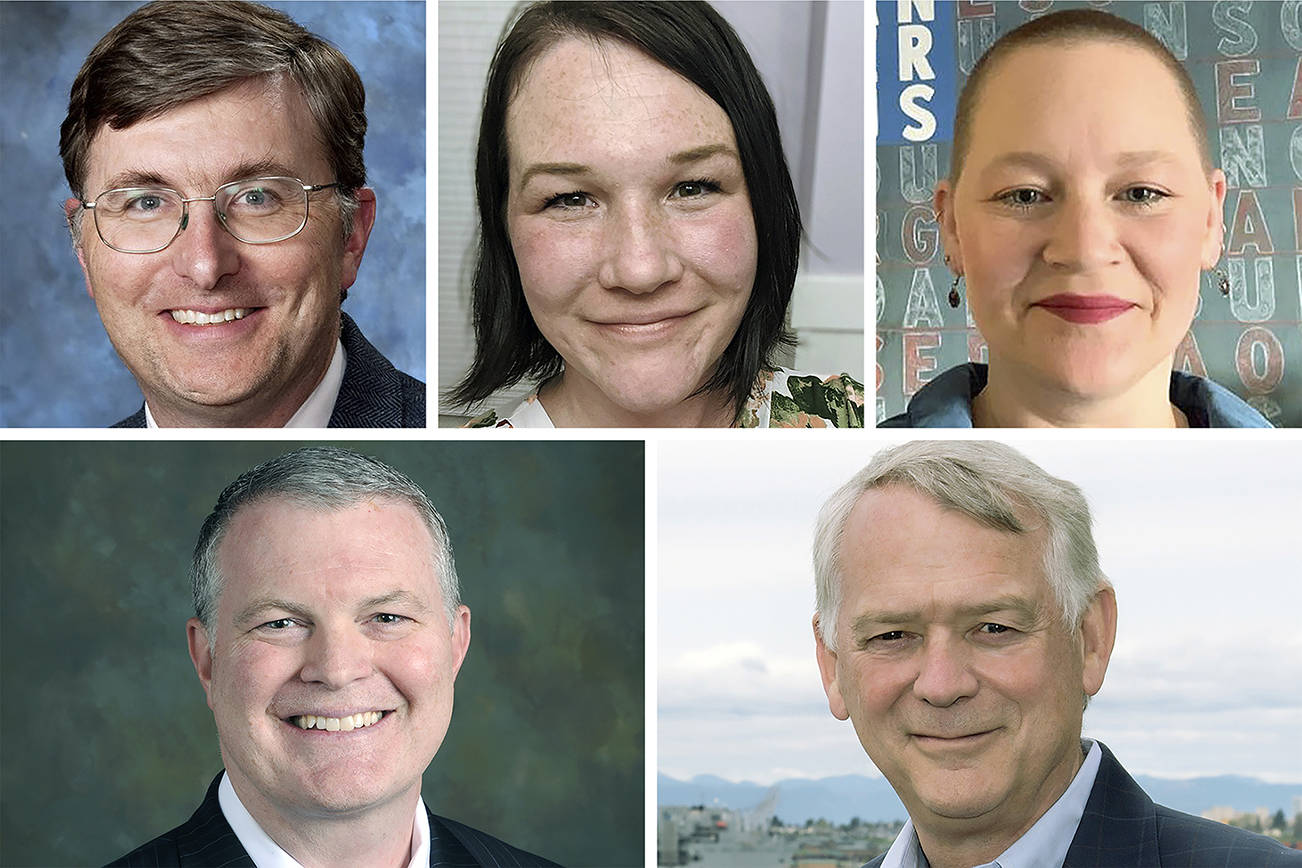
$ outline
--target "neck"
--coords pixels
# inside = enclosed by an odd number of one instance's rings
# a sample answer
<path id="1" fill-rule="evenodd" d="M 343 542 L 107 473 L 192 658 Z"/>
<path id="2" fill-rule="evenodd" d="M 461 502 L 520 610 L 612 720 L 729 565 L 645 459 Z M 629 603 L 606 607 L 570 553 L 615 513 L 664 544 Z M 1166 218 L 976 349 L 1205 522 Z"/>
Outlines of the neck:
<path id="1" fill-rule="evenodd" d="M 242 785 L 227 767 L 231 782 L 241 802 L 265 833 L 283 850 L 305 868 L 340 865 L 373 866 L 377 868 L 405 868 L 410 862 L 416 805 L 419 798 L 419 778 L 408 790 L 385 802 L 344 815 L 327 815 L 322 812 L 284 812 L 266 800 L 252 786 Z"/>
<path id="2" fill-rule="evenodd" d="M 555 427 L 685 428 L 731 427 L 735 414 L 730 400 L 716 393 L 704 393 L 690 397 L 670 407 L 642 412 L 629 410 L 614 403 L 599 389 L 585 379 L 563 372 L 543 385 L 537 393 Z"/>
<path id="3" fill-rule="evenodd" d="M 992 862 L 1027 833 L 1035 824 L 1064 794 L 1083 765 L 1084 755 L 1077 740 L 1050 771 L 1037 792 L 1029 803 L 1013 799 L 978 818 L 954 818 L 937 816 L 927 811 L 910 810 L 919 843 L 931 868 L 970 868 Z"/>
<path id="4" fill-rule="evenodd" d="M 283 384 L 269 383 L 267 388 L 244 399 L 225 405 L 209 405 L 183 399 L 169 393 L 142 389 L 151 414 L 159 428 L 282 428 L 288 422 L 323 380 L 333 358 L 337 340 L 325 347 L 324 354 L 304 362 L 304 374 Z"/>
<path id="5" fill-rule="evenodd" d="M 1171 358 L 1166 358 L 1125 391 L 1109 395 L 1083 395 L 1065 390 L 1054 384 L 1046 383 L 1015 365 L 1001 365 L 993 354 L 990 359 L 987 386 L 972 400 L 973 427 L 1035 428 L 1040 427 L 1076 428 L 1131 427 L 1169 428 L 1188 427 L 1184 413 L 1169 402 Z"/>

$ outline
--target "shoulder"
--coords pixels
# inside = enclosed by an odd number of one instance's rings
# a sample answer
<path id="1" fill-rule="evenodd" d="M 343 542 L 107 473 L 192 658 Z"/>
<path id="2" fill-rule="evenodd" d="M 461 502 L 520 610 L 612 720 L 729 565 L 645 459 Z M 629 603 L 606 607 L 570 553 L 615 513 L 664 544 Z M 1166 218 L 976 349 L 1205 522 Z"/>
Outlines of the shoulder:
<path id="1" fill-rule="evenodd" d="M 495 410 L 473 419 L 461 427 L 465 428 L 535 428 L 550 429 L 556 427 L 546 412 L 535 391 L 522 400 L 517 406 L 504 416 L 499 415 Z"/>
<path id="2" fill-rule="evenodd" d="M 972 400 L 985 387 L 988 376 L 987 365 L 976 363 L 966 363 L 948 369 L 929 381 L 911 397 L 905 412 L 877 423 L 877 428 L 919 428 L 923 427 L 972 428 Z"/>
<path id="3" fill-rule="evenodd" d="M 134 414 L 119 421 L 110 426 L 112 428 L 146 428 L 147 424 L 144 405 L 142 405 Z"/>
<path id="4" fill-rule="evenodd" d="M 456 839 L 475 861 L 474 864 L 488 868 L 559 868 L 556 863 L 513 846 L 474 828 L 450 819 L 429 813 L 432 835 L 437 835 L 439 829 Z"/>
<path id="5" fill-rule="evenodd" d="M 827 427 L 864 428 L 864 385 L 845 373 L 827 378 L 782 368 L 762 372 L 739 420 L 740 427 L 801 428 Z"/>
<path id="6" fill-rule="evenodd" d="M 235 868 L 239 866 L 252 866 L 253 863 L 221 811 L 218 796 L 218 788 L 222 777 L 220 773 L 211 783 L 202 803 L 185 823 L 151 840 L 108 864 L 110 868 L 156 868 L 160 866 L 205 866 L 209 868 Z"/>
<path id="7" fill-rule="evenodd" d="M 346 354 L 344 377 L 330 421 L 330 427 L 387 427 L 424 428 L 426 423 L 425 383 L 396 369 L 388 359 L 366 339 L 354 321 L 346 313 L 341 315 L 340 339 Z"/>
<path id="8" fill-rule="evenodd" d="M 1181 865 L 1235 868 L 1267 868 L 1302 865 L 1302 851 L 1289 850 L 1270 837 L 1181 812 L 1161 805 L 1155 805 L 1159 850 L 1164 862 L 1172 860 Z"/>
<path id="9" fill-rule="evenodd" d="M 883 865 L 885 859 L 887 854 L 883 853 L 874 859 L 865 864 L 862 868 L 878 868 Z"/>
<path id="10" fill-rule="evenodd" d="M 503 427 L 508 428 L 513 427 L 508 419 L 500 418 L 496 411 L 490 411 L 483 415 L 472 419 L 468 422 L 461 426 L 463 429 Z"/>
<path id="11" fill-rule="evenodd" d="M 1185 414 L 1191 427 L 1226 428 L 1272 428 L 1271 423 L 1257 410 L 1233 392 L 1209 379 L 1173 370 L 1171 377 L 1170 392 L 1170 401 Z"/>

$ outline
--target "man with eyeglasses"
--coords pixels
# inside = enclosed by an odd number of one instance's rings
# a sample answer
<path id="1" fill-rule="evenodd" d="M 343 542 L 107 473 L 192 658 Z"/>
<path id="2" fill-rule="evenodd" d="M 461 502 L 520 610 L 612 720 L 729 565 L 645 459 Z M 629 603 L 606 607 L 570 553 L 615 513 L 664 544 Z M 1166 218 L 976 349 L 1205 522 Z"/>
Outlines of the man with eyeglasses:
<path id="1" fill-rule="evenodd" d="M 397 370 L 365 337 L 340 307 L 358 271 L 376 215 L 375 193 L 364 186 L 365 92 L 356 70 L 337 49 L 302 28 L 281 12 L 251 3 L 158 2 L 141 7 L 112 29 L 93 49 L 73 83 L 59 147 L 73 196 L 64 203 L 76 251 L 108 337 L 144 393 L 144 406 L 114 427 L 425 427 L 425 384 Z"/>

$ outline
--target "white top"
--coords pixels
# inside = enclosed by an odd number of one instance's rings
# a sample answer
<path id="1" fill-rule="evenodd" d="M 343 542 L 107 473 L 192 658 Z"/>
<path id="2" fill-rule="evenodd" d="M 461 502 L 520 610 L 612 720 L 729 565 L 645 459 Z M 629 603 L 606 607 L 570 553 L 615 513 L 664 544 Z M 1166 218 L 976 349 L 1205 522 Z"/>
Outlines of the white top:
<path id="1" fill-rule="evenodd" d="M 342 384 L 346 362 L 346 355 L 341 341 L 337 340 L 335 349 L 329 366 L 321 381 L 304 402 L 285 424 L 284 428 L 327 428 Z M 146 427 L 152 429 L 159 428 L 146 401 L 145 406 Z"/>
<path id="2" fill-rule="evenodd" d="M 303 868 L 300 864 L 288 854 L 262 829 L 243 805 L 230 782 L 228 774 L 223 773 L 218 792 L 220 808 L 231 828 L 257 868 Z M 417 799 L 411 847 L 411 856 L 406 868 L 423 868 L 430 863 L 430 831 L 427 813 L 422 798 Z"/>
<path id="3" fill-rule="evenodd" d="M 1082 747 L 1089 745 L 1088 752 L 1080 769 L 1065 792 L 1029 830 L 994 860 L 973 868 L 1061 868 L 1081 820 L 1096 778 L 1101 760 L 1101 748 L 1091 740 L 1082 739 Z M 888 851 L 880 868 L 929 868 L 929 864 L 921 849 L 911 818 L 906 823 Z"/>

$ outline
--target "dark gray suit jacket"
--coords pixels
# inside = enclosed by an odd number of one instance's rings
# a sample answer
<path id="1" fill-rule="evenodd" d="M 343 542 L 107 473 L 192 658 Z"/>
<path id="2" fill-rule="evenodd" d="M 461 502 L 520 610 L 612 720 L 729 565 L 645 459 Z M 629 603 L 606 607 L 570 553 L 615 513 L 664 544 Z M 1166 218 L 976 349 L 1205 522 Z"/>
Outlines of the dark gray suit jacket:
<path id="1" fill-rule="evenodd" d="M 334 428 L 423 428 L 426 423 L 425 384 L 398 370 L 365 338 L 356 324 L 347 314 L 343 312 L 340 339 L 347 357 L 343 382 L 327 427 Z M 147 426 L 143 403 L 136 413 L 114 424 L 113 428 L 143 428 Z"/>
<path id="2" fill-rule="evenodd" d="M 253 863 L 221 812 L 218 797 L 220 773 L 210 785 L 203 802 L 187 822 L 109 863 L 108 868 L 162 868 L 169 865 L 178 868 L 253 868 Z M 440 868 L 560 868 L 555 863 L 518 849 L 473 828 L 429 813 L 430 837 L 430 865 Z"/>
<path id="3" fill-rule="evenodd" d="M 1302 866 L 1302 851 L 1289 850 L 1268 837 L 1156 805 L 1100 741 L 1102 760 L 1080 823 L 1063 864 L 1063 868 L 1278 868 Z M 885 853 L 868 863 L 864 868 L 878 868 L 885 858 Z"/>

